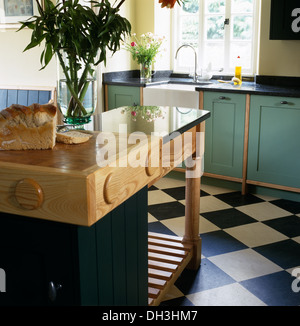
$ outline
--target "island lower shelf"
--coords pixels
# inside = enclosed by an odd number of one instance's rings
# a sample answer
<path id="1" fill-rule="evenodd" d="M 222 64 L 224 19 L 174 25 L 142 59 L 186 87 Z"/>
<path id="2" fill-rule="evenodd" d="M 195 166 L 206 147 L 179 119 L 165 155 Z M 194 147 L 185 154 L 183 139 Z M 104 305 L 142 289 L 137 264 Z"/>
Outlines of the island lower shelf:
<path id="1" fill-rule="evenodd" d="M 148 306 L 158 306 L 163 300 L 165 296 L 176 281 L 182 272 L 184 270 L 191 260 L 193 255 L 193 247 L 191 244 L 183 242 L 183 238 L 181 237 L 167 235 L 158 233 L 148 232 Z"/>

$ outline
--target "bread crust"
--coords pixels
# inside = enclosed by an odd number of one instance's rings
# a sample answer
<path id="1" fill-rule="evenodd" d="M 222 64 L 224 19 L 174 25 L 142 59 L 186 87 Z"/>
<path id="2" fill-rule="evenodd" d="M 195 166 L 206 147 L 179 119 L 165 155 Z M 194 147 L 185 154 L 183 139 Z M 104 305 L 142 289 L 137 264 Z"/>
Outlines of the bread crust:
<path id="1" fill-rule="evenodd" d="M 50 149 L 55 146 L 56 138 L 56 117 L 57 111 L 55 106 L 51 104 L 40 105 L 35 103 L 29 106 L 14 104 L 0 112 L 0 149 L 5 150 L 15 150 L 38 149 Z"/>

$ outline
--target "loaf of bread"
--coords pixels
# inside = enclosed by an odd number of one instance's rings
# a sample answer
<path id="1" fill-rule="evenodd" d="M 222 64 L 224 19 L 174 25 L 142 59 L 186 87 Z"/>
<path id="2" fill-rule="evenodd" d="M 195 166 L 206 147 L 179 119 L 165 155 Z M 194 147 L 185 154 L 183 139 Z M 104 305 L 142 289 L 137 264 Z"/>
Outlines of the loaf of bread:
<path id="1" fill-rule="evenodd" d="M 56 138 L 56 107 L 51 104 L 39 105 L 41 104 L 33 104 L 27 107 L 27 106 L 14 104 L 0 112 L 0 150 L 16 150 L 39 149 L 51 149 L 55 146 Z"/>
<path id="2" fill-rule="evenodd" d="M 57 133 L 56 138 L 57 142 L 59 142 L 67 144 L 78 144 L 86 142 L 92 137 L 92 136 L 93 135 L 78 131 L 71 131 L 73 130 L 62 133 Z"/>

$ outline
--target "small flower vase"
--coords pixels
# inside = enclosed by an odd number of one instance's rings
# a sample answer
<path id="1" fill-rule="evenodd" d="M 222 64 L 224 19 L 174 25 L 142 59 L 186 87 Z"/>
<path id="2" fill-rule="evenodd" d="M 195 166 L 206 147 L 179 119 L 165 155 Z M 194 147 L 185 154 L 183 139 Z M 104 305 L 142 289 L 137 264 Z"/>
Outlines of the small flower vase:
<path id="1" fill-rule="evenodd" d="M 90 63 L 74 61 L 74 57 L 70 56 L 70 53 L 61 50 L 57 58 L 58 71 L 57 80 L 57 101 L 58 107 L 64 118 L 63 122 L 68 125 L 73 125 L 75 128 L 82 129 L 85 124 L 89 123 L 96 107 L 97 97 L 97 89 L 96 70 L 94 66 Z"/>
<path id="2" fill-rule="evenodd" d="M 144 62 L 140 64 L 140 81 L 142 82 L 146 82 L 146 83 L 151 81 L 152 66 L 152 62 Z"/>

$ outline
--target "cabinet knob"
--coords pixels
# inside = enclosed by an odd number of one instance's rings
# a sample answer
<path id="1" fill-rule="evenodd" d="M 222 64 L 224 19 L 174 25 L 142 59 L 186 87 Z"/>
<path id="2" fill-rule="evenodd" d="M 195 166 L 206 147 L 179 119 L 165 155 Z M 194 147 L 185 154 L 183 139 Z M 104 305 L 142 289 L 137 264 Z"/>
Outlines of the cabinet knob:
<path id="1" fill-rule="evenodd" d="M 62 285 L 60 284 L 55 284 L 55 283 L 51 281 L 49 282 L 48 291 L 48 296 L 50 300 L 50 301 L 54 302 L 56 299 L 57 295 L 57 291 L 61 289 L 62 287 Z"/>
<path id="2" fill-rule="evenodd" d="M 288 104 L 288 102 L 286 101 L 282 101 L 279 103 L 286 105 L 284 104 Z"/>
<path id="3" fill-rule="evenodd" d="M 220 101 L 221 100 L 225 100 L 227 98 L 224 96 L 219 96 Z"/>
<path id="4" fill-rule="evenodd" d="M 25 209 L 32 210 L 39 208 L 43 202 L 43 193 L 42 189 L 38 183 L 34 180 L 29 178 L 27 178 L 18 182 L 15 188 L 15 197 L 20 206 Z"/>

